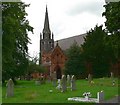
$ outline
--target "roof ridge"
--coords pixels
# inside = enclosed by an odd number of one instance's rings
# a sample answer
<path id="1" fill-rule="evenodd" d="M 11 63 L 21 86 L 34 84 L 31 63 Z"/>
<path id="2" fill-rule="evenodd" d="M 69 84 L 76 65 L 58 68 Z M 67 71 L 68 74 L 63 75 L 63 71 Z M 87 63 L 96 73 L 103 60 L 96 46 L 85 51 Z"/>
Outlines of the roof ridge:
<path id="1" fill-rule="evenodd" d="M 77 35 L 66 38 L 61 39 L 54 41 L 56 42 L 62 40 L 64 40 L 75 37 L 87 35 L 87 33 L 85 33 L 83 34 Z"/>

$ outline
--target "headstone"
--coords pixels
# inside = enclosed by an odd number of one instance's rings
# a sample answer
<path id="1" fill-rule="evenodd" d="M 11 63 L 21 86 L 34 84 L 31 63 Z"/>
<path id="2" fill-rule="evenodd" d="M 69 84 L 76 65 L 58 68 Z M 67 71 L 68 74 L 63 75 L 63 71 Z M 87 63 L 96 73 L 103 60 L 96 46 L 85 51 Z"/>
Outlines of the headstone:
<path id="1" fill-rule="evenodd" d="M 9 79 L 8 83 L 6 84 L 7 88 L 6 96 L 9 97 L 15 96 L 14 95 L 14 84 L 12 80 L 13 79 Z"/>
<path id="2" fill-rule="evenodd" d="M 69 89 L 70 85 L 70 81 L 71 83 L 70 76 L 71 75 L 67 75 L 67 85 Z"/>
<path id="3" fill-rule="evenodd" d="M 64 92 L 67 91 L 67 85 L 66 76 L 64 75 L 62 75 L 61 85 L 62 87 L 62 91 L 60 92 Z"/>
<path id="4" fill-rule="evenodd" d="M 62 80 L 58 79 L 58 86 L 55 88 L 59 90 L 62 88 L 61 85 L 61 81 Z"/>
<path id="5" fill-rule="evenodd" d="M 97 93 L 98 102 L 100 103 L 104 101 L 104 92 L 102 91 Z"/>
<path id="6" fill-rule="evenodd" d="M 88 76 L 88 82 L 91 83 L 92 79 L 92 77 L 90 73 Z"/>
<path id="7" fill-rule="evenodd" d="M 114 75 L 112 71 L 111 73 L 111 76 L 110 76 L 112 80 L 114 77 Z"/>
<path id="8" fill-rule="evenodd" d="M 56 86 L 57 84 L 56 72 L 54 70 L 53 75 L 53 86 Z"/>
<path id="9" fill-rule="evenodd" d="M 76 89 L 76 82 L 75 77 L 76 76 L 72 75 L 71 82 L 71 91 L 77 90 Z"/>

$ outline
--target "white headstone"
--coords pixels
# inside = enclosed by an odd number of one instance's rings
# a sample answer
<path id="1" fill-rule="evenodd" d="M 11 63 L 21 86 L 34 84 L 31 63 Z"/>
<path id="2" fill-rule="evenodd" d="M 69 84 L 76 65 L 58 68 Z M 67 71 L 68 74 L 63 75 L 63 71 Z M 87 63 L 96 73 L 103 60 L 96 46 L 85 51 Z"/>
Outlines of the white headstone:
<path id="1" fill-rule="evenodd" d="M 8 83 L 6 84 L 7 88 L 6 96 L 8 97 L 12 97 L 14 94 L 14 84 L 12 80 L 13 79 L 9 79 Z"/>
<path id="2" fill-rule="evenodd" d="M 64 75 L 62 75 L 61 85 L 62 87 L 62 92 L 68 91 L 67 90 L 67 85 L 66 76 Z"/>
<path id="3" fill-rule="evenodd" d="M 61 81 L 62 80 L 58 79 L 58 86 L 55 88 L 59 90 L 62 88 L 61 85 Z"/>
<path id="4" fill-rule="evenodd" d="M 76 90 L 76 82 L 75 77 L 76 76 L 72 75 L 71 82 L 71 89 L 72 91 Z"/>
<path id="5" fill-rule="evenodd" d="M 102 91 L 97 93 L 98 102 L 100 103 L 104 101 L 104 92 Z"/>
<path id="6" fill-rule="evenodd" d="M 113 80 L 114 76 L 113 72 L 111 72 L 111 73 L 111 77 Z"/>

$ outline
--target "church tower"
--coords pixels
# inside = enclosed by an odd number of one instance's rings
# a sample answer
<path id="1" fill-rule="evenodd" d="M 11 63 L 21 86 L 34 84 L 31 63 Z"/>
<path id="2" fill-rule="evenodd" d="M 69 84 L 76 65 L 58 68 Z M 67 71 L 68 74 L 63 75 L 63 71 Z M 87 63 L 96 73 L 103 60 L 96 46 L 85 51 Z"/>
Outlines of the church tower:
<path id="1" fill-rule="evenodd" d="M 44 27 L 42 33 L 40 33 L 40 58 L 41 58 L 43 53 L 48 53 L 53 50 L 54 46 L 54 37 L 53 32 L 51 35 L 50 25 L 49 24 L 49 20 L 47 6 L 46 7 L 45 18 L 44 23 Z"/>

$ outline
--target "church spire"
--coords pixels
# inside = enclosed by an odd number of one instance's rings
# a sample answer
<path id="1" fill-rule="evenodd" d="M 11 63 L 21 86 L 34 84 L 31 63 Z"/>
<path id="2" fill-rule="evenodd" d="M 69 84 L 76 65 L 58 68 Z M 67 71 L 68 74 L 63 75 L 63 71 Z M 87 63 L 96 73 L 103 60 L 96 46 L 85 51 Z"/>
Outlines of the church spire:
<path id="1" fill-rule="evenodd" d="M 48 34 L 48 37 L 51 33 L 49 25 L 49 20 L 48 15 L 47 4 L 46 6 L 45 19 L 44 23 L 43 34 Z M 47 37 L 46 35 L 45 37 Z"/>

